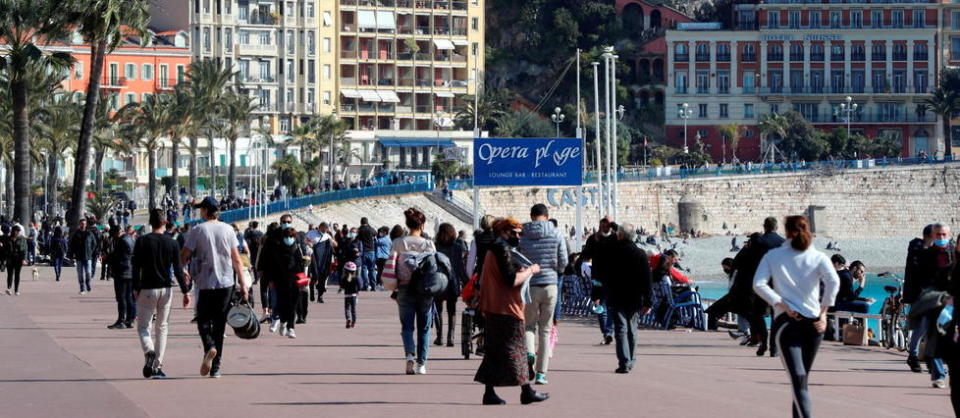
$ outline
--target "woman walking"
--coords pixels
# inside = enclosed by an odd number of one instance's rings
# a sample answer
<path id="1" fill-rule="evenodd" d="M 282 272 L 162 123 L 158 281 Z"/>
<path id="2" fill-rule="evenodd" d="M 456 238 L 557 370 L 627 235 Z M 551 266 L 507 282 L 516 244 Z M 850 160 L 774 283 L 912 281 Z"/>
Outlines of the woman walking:
<path id="1" fill-rule="evenodd" d="M 404 261 L 425 253 L 436 253 L 434 242 L 422 237 L 426 217 L 424 213 L 414 208 L 409 208 L 404 213 L 406 226 L 409 230 L 408 234 L 393 241 L 392 245 L 391 258 L 395 260 L 395 265 L 398 287 L 392 296 L 397 301 L 402 329 L 401 333 L 406 355 L 406 374 L 426 374 L 426 364 L 429 346 L 429 334 L 432 320 L 433 298 L 419 293 L 409 285 L 414 269 Z M 416 343 L 414 339 L 414 330 L 416 330 Z"/>
<path id="2" fill-rule="evenodd" d="M 462 247 L 457 241 L 457 232 L 453 225 L 444 223 L 439 226 L 438 234 L 435 239 L 437 251 L 447 256 L 453 270 L 450 276 L 446 294 L 435 302 L 436 314 L 437 336 L 434 344 L 438 346 L 443 345 L 443 322 L 444 304 L 447 308 L 447 335 L 446 344 L 449 348 L 454 346 L 453 337 L 456 320 L 456 303 L 461 291 L 462 287 L 467 281 L 465 266 L 465 255 Z"/>
<path id="3" fill-rule="evenodd" d="M 279 316 L 270 327 L 270 331 L 274 332 L 279 326 L 281 335 L 292 339 L 296 337 L 295 330 L 295 312 L 299 297 L 299 289 L 296 283 L 298 273 L 304 273 L 304 263 L 303 256 L 298 245 L 296 245 L 297 231 L 288 223 L 284 223 L 285 228 L 275 235 L 280 240 L 272 244 L 268 259 L 264 259 L 272 272 L 271 286 L 275 290 L 277 297 L 277 309 Z"/>
<path id="4" fill-rule="evenodd" d="M 811 403 L 807 387 L 809 374 L 826 326 L 827 309 L 833 305 L 839 288 L 839 278 L 830 259 L 824 254 L 812 248 L 812 236 L 807 218 L 800 216 L 786 217 L 785 227 L 787 242 L 779 248 L 769 251 L 762 259 L 754 276 L 753 287 L 757 294 L 774 308 L 774 320 L 772 329 L 775 333 L 775 342 L 780 351 L 783 364 L 789 374 L 793 388 L 793 417 L 812 417 Z M 822 298 L 820 289 L 821 283 L 823 287 Z"/>
<path id="5" fill-rule="evenodd" d="M 21 268 L 25 263 L 27 251 L 27 245 L 26 240 L 21 234 L 21 228 L 18 224 L 12 227 L 11 234 L 4 243 L 4 247 L 6 251 L 7 285 L 6 294 L 11 296 L 11 286 L 15 295 L 20 295 L 19 289 Z"/>
<path id="6" fill-rule="evenodd" d="M 518 244 L 523 225 L 513 218 L 496 221 L 492 230 L 499 238 L 488 250 L 483 260 L 481 283 L 480 309 L 485 319 L 485 353 L 481 364 L 475 376 L 475 381 L 486 385 L 482 401 L 483 405 L 502 405 L 507 403 L 497 395 L 494 388 L 498 386 L 521 386 L 521 404 L 527 404 L 544 401 L 549 398 L 548 394 L 535 391 L 530 384 L 525 343 L 524 305 L 521 290 L 531 277 L 540 271 L 539 265 L 520 266 L 513 254 Z"/>
<path id="7" fill-rule="evenodd" d="M 60 281 L 63 265 L 65 261 L 67 252 L 67 243 L 64 237 L 62 228 L 58 226 L 53 230 L 53 237 L 50 242 L 48 251 L 50 255 L 52 265 L 55 271 L 56 281 Z"/>

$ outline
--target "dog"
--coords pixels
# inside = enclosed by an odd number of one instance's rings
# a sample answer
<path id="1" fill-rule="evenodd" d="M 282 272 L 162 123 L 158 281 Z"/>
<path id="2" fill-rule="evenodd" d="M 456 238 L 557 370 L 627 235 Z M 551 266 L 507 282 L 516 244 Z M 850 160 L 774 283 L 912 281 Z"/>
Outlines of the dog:
<path id="1" fill-rule="evenodd" d="M 37 267 L 33 267 L 32 272 L 32 277 L 34 281 L 37 281 L 39 277 L 39 271 Z"/>

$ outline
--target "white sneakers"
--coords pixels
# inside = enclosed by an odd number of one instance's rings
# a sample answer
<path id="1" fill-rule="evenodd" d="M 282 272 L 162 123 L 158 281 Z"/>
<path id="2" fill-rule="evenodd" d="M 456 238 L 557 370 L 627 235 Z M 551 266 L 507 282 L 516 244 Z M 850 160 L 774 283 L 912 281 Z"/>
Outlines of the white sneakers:
<path id="1" fill-rule="evenodd" d="M 291 339 L 295 339 L 296 337 L 295 330 L 293 329 L 288 329 L 286 333 L 286 336 Z"/>
<path id="2" fill-rule="evenodd" d="M 277 330 L 280 324 L 280 323 L 279 319 L 274 319 L 269 328 L 269 330 L 271 333 L 275 333 Z"/>
<path id="3" fill-rule="evenodd" d="M 419 375 L 423 375 L 427 374 L 427 370 L 426 369 L 425 364 L 418 364 L 416 368 L 415 373 Z"/>

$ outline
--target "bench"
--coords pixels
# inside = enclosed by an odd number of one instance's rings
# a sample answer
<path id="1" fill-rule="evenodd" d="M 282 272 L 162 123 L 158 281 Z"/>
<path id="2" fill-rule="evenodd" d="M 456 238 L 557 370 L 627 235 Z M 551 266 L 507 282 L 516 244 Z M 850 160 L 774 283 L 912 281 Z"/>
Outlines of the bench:
<path id="1" fill-rule="evenodd" d="M 877 320 L 879 325 L 883 318 L 882 315 L 876 314 L 867 314 L 845 311 L 836 311 L 827 313 L 828 322 L 832 325 L 834 333 L 835 341 L 842 341 L 841 330 L 839 326 L 839 319 L 843 318 L 852 320 L 854 319 L 861 320 L 865 325 L 867 320 Z M 883 340 L 883 326 L 878 326 L 876 332 L 876 340 Z"/>

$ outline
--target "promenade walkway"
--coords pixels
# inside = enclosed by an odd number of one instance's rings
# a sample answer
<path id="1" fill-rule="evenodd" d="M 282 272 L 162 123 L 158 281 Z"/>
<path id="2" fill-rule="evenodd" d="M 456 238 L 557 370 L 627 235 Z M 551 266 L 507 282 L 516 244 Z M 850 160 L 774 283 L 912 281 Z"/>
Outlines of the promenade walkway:
<path id="1" fill-rule="evenodd" d="M 636 417 L 788 417 L 791 397 L 780 359 L 755 357 L 752 351 L 735 345 L 724 333 L 669 331 L 641 331 L 638 363 L 634 373 L 616 376 L 613 346 L 600 346 L 594 322 L 572 321 L 561 323 L 561 338 L 549 373 L 551 400 L 535 406 L 520 406 L 517 388 L 504 388 L 499 392 L 510 404 L 503 407 L 480 407 L 481 385 L 471 382 L 479 360 L 461 360 L 458 348 L 432 347 L 426 376 L 404 376 L 396 308 L 385 292 L 361 295 L 357 329 L 344 330 L 341 298 L 328 293 L 326 305 L 311 304 L 308 324 L 298 326 L 295 341 L 265 332 L 256 341 L 239 340 L 228 330 L 222 379 L 199 378 L 200 344 L 189 310 L 174 308 L 165 364 L 168 381 L 151 381 L 140 378 L 142 358 L 135 330 L 107 330 L 116 313 L 111 282 L 96 281 L 91 295 L 78 296 L 74 270 L 65 269 L 63 282 L 53 282 L 51 268 L 40 267 L 40 280 L 32 281 L 29 268 L 24 269 L 23 296 L 0 296 L 0 417 L 82 416 L 87 417 L 252 417 L 339 416 L 362 417 L 458 417 L 522 416 L 529 417 L 627 416 Z M 948 390 L 930 389 L 928 375 L 907 372 L 903 354 L 872 348 L 853 348 L 825 342 L 811 378 L 815 412 L 821 417 L 950 417 Z"/>

